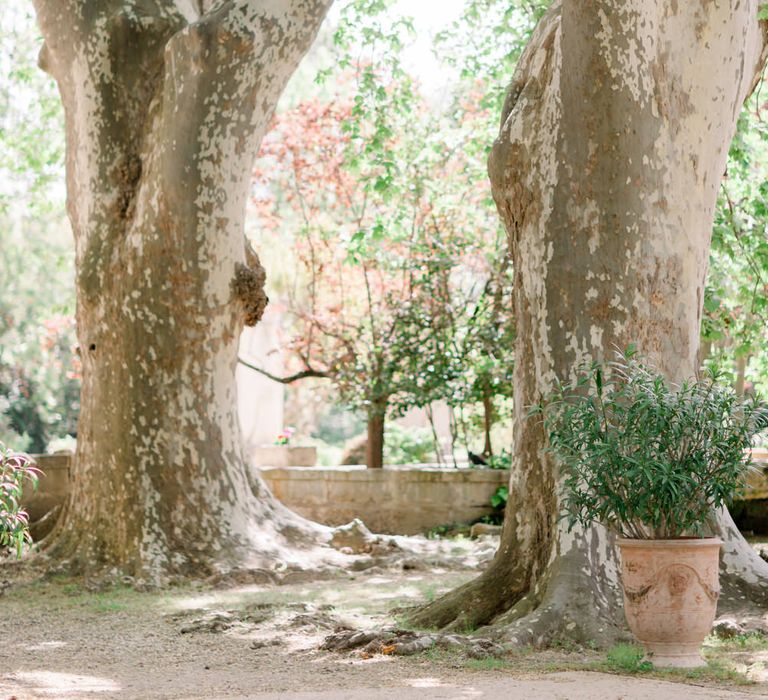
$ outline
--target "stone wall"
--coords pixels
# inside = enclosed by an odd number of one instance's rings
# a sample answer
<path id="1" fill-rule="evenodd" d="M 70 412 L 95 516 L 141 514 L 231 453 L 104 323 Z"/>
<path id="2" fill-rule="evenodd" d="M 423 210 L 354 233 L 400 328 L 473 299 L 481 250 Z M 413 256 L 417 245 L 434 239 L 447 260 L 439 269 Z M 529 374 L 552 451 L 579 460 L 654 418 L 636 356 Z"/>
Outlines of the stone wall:
<path id="1" fill-rule="evenodd" d="M 42 471 L 38 487 L 35 491 L 25 483 L 22 500 L 23 505 L 29 515 L 31 523 L 37 521 L 57 506 L 63 505 L 70 490 L 70 475 L 71 453 L 65 453 L 42 455 L 33 455 L 37 465 Z"/>
<path id="2" fill-rule="evenodd" d="M 414 534 L 439 525 L 471 521 L 491 512 L 490 498 L 499 486 L 507 485 L 508 471 L 427 466 L 386 467 L 380 470 L 367 470 L 363 465 L 337 467 L 261 467 L 259 471 L 275 495 L 290 508 L 315 521 L 330 525 L 344 524 L 358 516 L 372 531 L 395 534 Z M 71 454 L 34 456 L 43 472 L 37 492 L 27 489 L 22 500 L 33 522 L 38 520 L 49 511 L 64 502 L 70 488 L 69 474 Z M 753 452 L 758 469 L 750 476 L 743 498 L 748 503 L 735 507 L 735 514 L 749 512 L 750 522 L 739 526 L 763 532 L 768 522 L 768 450 L 758 449 Z"/>
<path id="3" fill-rule="evenodd" d="M 419 466 L 393 467 L 370 470 L 360 465 L 337 467 L 266 467 L 259 469 L 261 475 L 277 498 L 291 509 L 312 520 L 329 525 L 340 525 L 359 517 L 373 532 L 393 534 L 416 534 L 438 525 L 469 522 L 491 512 L 490 499 L 499 486 L 508 485 L 509 473 L 505 470 L 440 468 Z"/>
<path id="4" fill-rule="evenodd" d="M 276 497 L 292 509 L 310 519 L 329 525 L 345 524 L 357 516 L 373 531 L 392 534 L 415 534 L 438 525 L 472 521 L 492 511 L 490 498 L 499 486 L 508 484 L 508 471 L 427 466 L 386 467 L 380 470 L 368 470 L 362 465 L 337 467 L 262 467 L 257 469 Z M 43 473 L 37 491 L 25 490 L 23 501 L 34 523 L 55 507 L 63 504 L 69 492 L 71 454 L 64 453 L 53 455 L 34 455 Z"/>

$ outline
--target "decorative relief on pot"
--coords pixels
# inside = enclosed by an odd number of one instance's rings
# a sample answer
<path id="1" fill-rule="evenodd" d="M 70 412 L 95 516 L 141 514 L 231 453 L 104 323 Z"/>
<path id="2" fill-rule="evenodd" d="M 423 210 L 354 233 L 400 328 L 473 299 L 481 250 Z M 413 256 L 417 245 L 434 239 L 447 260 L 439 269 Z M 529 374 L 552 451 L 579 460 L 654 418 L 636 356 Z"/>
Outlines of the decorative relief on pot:
<path id="1" fill-rule="evenodd" d="M 709 585 L 695 568 L 686 564 L 670 564 L 653 573 L 647 585 L 637 588 L 625 587 L 624 591 L 627 598 L 634 604 L 640 603 L 644 598 L 649 597 L 649 605 L 671 611 L 677 610 L 690 605 L 699 605 L 706 604 L 704 599 L 716 604 L 719 596 L 719 585 L 715 587 Z M 631 567 L 627 567 L 628 572 L 637 572 L 637 567 L 634 563 Z"/>

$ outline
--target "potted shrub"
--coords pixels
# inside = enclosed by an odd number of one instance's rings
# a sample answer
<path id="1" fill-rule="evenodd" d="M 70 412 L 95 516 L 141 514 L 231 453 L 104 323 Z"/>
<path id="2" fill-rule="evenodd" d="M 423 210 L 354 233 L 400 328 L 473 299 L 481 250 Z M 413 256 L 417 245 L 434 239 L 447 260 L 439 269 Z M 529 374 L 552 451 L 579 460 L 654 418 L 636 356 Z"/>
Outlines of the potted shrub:
<path id="1" fill-rule="evenodd" d="M 0 550 L 11 549 L 15 550 L 17 556 L 21 556 L 24 545 L 31 543 L 31 537 L 29 533 L 29 519 L 21 504 L 23 486 L 26 480 L 33 488 L 37 485 L 40 473 L 29 456 L 6 448 L 4 444 L 0 442 Z"/>
<path id="2" fill-rule="evenodd" d="M 550 447 L 562 468 L 563 504 L 569 527 L 599 522 L 618 535 L 626 621 L 656 666 L 696 667 L 704 664 L 699 647 L 711 629 L 719 593 L 719 553 L 722 542 L 712 535 L 713 511 L 729 500 L 742 483 L 749 466 L 749 455 L 744 453 L 754 433 L 758 411 L 756 401 L 739 399 L 730 388 L 720 386 L 713 374 L 674 385 L 635 359 L 631 350 L 607 367 L 595 364 L 581 368 L 575 385 L 558 384 L 551 398 L 534 412 L 542 413 Z"/>

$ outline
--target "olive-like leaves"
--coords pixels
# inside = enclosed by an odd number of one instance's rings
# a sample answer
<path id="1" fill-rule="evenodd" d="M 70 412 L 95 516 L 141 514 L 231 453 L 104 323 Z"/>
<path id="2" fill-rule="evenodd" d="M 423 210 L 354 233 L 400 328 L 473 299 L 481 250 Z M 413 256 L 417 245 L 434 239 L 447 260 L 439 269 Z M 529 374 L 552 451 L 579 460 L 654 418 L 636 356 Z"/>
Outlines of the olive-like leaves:
<path id="1" fill-rule="evenodd" d="M 718 383 L 718 376 L 712 373 L 675 385 L 636 359 L 631 349 L 606 366 L 594 363 L 579 368 L 576 386 L 557 383 L 553 395 L 530 412 L 543 418 L 550 446 L 562 470 L 562 502 L 569 527 L 598 521 L 624 537 L 665 539 L 704 534 L 714 509 L 727 503 L 742 485 L 752 463 L 747 450 L 755 433 L 765 426 L 766 409 L 753 398 L 739 398 L 731 388 Z"/>

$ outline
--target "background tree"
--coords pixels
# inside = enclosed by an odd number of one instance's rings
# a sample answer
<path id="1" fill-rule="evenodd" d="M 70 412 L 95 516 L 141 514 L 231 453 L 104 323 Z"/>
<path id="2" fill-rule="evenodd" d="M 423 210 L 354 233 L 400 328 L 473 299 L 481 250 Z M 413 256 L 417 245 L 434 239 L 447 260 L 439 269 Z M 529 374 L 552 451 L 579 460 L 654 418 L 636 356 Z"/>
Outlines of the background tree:
<path id="1" fill-rule="evenodd" d="M 756 389 L 764 395 L 768 390 L 768 360 L 762 351 L 768 342 L 768 210 L 765 202 L 768 191 L 768 129 L 763 118 L 764 85 L 761 80 L 740 116 L 736 135 L 731 145 L 726 173 L 720 187 L 713 231 L 710 266 L 705 293 L 701 357 L 703 361 L 715 366 L 730 378 L 739 393 Z"/>
<path id="2" fill-rule="evenodd" d="M 155 579 L 245 565 L 271 567 L 279 556 L 284 563 L 298 563 L 302 553 L 292 547 L 317 542 L 321 531 L 281 508 L 257 479 L 249 480 L 243 458 L 236 412 L 234 376 L 238 338 L 244 323 L 257 323 L 265 305 L 263 268 L 244 242 L 243 219 L 253 158 L 285 83 L 310 45 L 331 0 L 273 3 L 245 0 L 137 3 L 123 0 L 35 0 L 35 7 L 44 38 L 40 64 L 56 78 L 66 117 L 68 211 L 75 239 L 77 275 L 77 330 L 83 368 L 82 402 L 71 497 L 52 537 L 49 553 L 68 559 L 74 568 L 114 567 L 133 575 Z"/>
<path id="3" fill-rule="evenodd" d="M 478 174 L 475 132 L 493 120 L 488 109 L 478 109 L 474 95 L 460 95 L 446 107 L 432 104 L 403 69 L 401 51 L 410 22 L 382 15 L 382 3 L 357 2 L 347 5 L 335 37 L 341 70 L 321 75 L 326 86 L 333 78 L 337 93 L 309 99 L 281 115 L 265 141 L 257 170 L 255 203 L 261 229 L 291 243 L 299 268 L 298 282 L 290 283 L 287 306 L 295 322 L 293 337 L 286 344 L 300 364 L 286 381 L 321 375 L 331 378 L 345 406 L 366 412 L 368 427 L 368 466 L 381 467 L 385 416 L 398 417 L 414 406 L 427 408 L 436 400 L 445 400 L 463 415 L 465 406 L 478 402 L 483 408 L 486 451 L 491 454 L 490 429 L 496 418 L 496 398 L 509 392 L 510 356 L 498 333 L 513 333 L 507 301 L 511 292 L 511 269 L 503 253 L 504 235 L 492 213 L 488 185 Z"/>
<path id="4" fill-rule="evenodd" d="M 568 535 L 558 522 L 557 467 L 543 449 L 546 439 L 540 422 L 525 420 L 525 408 L 550 395 L 554 378 L 566 380 L 584 359 L 604 357 L 633 341 L 669 379 L 678 380 L 696 371 L 706 270 L 717 191 L 741 106 L 763 68 L 765 37 L 756 2 L 724 6 L 646 1 L 631 4 L 610 0 L 587 4 L 567 0 L 553 4 L 533 34 L 508 91 L 500 130 L 488 165 L 495 198 L 511 240 L 515 272 L 516 355 L 515 370 L 515 455 L 501 546 L 491 566 L 479 578 L 418 611 L 412 618 L 418 624 L 476 626 L 494 621 L 510 641 L 541 643 L 557 638 L 607 641 L 623 629 L 614 547 L 600 527 Z M 741 537 L 726 512 L 718 520 L 719 533 L 726 542 L 723 555 L 724 606 L 743 606 L 748 597 L 765 605 L 767 566 Z"/>
<path id="5" fill-rule="evenodd" d="M 36 68 L 37 45 L 32 7 L 3 1 L 4 30 L 0 35 L 0 71 L 4 77 L 0 90 L 0 276 L 4 282 L 0 291 L 0 439 L 16 449 L 40 452 L 58 439 L 75 434 L 79 405 L 79 377 L 74 328 L 74 286 L 70 237 L 63 216 L 63 147 L 61 105 L 54 88 Z"/>

